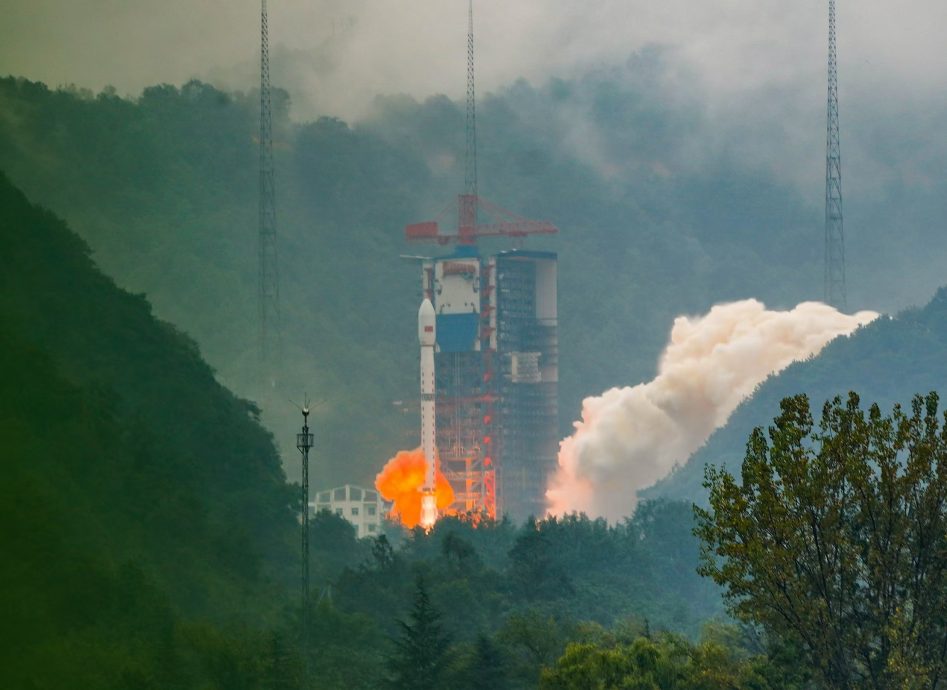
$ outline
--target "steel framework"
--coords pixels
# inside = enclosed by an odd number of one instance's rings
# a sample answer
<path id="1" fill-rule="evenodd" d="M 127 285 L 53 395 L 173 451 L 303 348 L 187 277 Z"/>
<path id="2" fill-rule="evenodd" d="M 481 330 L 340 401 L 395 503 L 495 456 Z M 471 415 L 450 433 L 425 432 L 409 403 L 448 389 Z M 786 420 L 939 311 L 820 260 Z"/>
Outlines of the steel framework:
<path id="1" fill-rule="evenodd" d="M 476 247 L 479 238 L 510 238 L 517 247 L 527 236 L 559 232 L 551 223 L 524 218 L 479 197 L 478 180 L 473 0 L 468 1 L 465 180 L 464 191 L 432 220 L 406 226 L 406 240 L 458 246 L 453 256 L 425 259 L 422 263 L 422 289 L 440 316 L 465 318 L 445 300 L 449 309 L 444 314 L 435 269 L 439 264 L 469 267 L 474 259 L 478 268 L 470 270 L 476 285 L 473 311 L 475 332 L 464 348 L 444 348 L 442 324 L 438 324 L 438 350 L 435 355 L 436 389 L 436 444 L 442 469 L 455 490 L 454 510 L 494 518 L 506 507 L 502 502 L 504 464 L 509 457 L 508 487 L 512 512 L 541 514 L 541 500 L 548 468 L 550 437 L 555 449 L 557 379 L 510 382 L 512 361 L 542 360 L 548 373 L 558 366 L 555 317 L 545 330 L 535 325 L 535 285 L 533 260 L 522 255 L 523 262 L 481 256 Z M 509 269 L 509 283 L 498 278 L 498 262 Z M 515 343 L 532 348 L 529 352 L 512 352 Z M 544 332 L 542 338 L 526 338 L 530 329 Z M 453 220 L 446 217 L 452 211 L 458 227 L 451 227 Z M 503 347 L 497 347 L 500 338 L 507 338 Z M 497 320 L 501 311 L 509 317 Z M 544 257 L 554 262 L 554 254 Z"/>
<path id="2" fill-rule="evenodd" d="M 466 114 L 465 190 L 466 195 L 476 198 L 478 194 L 477 145 L 476 116 L 474 42 L 473 7 L 473 0 L 469 0 L 468 7 L 467 65 Z M 471 220 L 476 224 L 476 216 Z"/>
<path id="3" fill-rule="evenodd" d="M 824 299 L 826 303 L 843 310 L 847 307 L 842 202 L 837 59 L 836 22 L 836 0 L 829 0 L 828 81 L 827 114 L 826 188 L 825 205 L 825 255 L 824 278 Z"/>
<path id="4" fill-rule="evenodd" d="M 303 420 L 302 432 L 297 434 L 296 445 L 302 456 L 301 517 L 301 599 L 302 609 L 301 614 L 302 628 L 301 635 L 303 656 L 304 660 L 308 660 L 309 611 L 310 605 L 309 508 L 309 452 L 314 444 L 314 435 L 309 431 L 308 423 L 309 407 L 302 408 Z"/>
<path id="5" fill-rule="evenodd" d="M 272 116 L 270 86 L 267 0 L 261 0 L 261 70 L 260 93 L 259 168 L 259 221 L 258 244 L 258 343 L 259 355 L 267 376 L 271 376 L 279 354 L 281 335 L 279 299 L 279 286 L 273 150 L 272 141 Z"/>

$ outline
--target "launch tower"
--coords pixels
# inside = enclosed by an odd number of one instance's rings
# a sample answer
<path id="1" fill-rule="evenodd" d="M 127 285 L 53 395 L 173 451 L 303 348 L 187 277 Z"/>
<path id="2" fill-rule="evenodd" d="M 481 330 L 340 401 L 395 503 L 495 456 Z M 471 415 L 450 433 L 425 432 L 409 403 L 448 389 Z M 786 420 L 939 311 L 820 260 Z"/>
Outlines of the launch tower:
<path id="1" fill-rule="evenodd" d="M 467 95 L 465 192 L 457 197 L 456 231 L 442 232 L 439 220 L 408 225 L 406 239 L 454 247 L 451 254 L 422 260 L 422 294 L 432 302 L 436 316 L 436 441 L 441 469 L 455 492 L 454 510 L 497 517 L 505 512 L 518 519 L 545 513 L 546 480 L 556 465 L 558 442 L 558 369 L 557 258 L 555 252 L 529 251 L 519 248 L 483 256 L 476 243 L 480 237 L 510 238 L 518 247 L 528 235 L 557 233 L 558 229 L 548 222 L 524 219 L 479 197 L 477 174 L 473 22 L 471 1 L 467 41 Z"/>

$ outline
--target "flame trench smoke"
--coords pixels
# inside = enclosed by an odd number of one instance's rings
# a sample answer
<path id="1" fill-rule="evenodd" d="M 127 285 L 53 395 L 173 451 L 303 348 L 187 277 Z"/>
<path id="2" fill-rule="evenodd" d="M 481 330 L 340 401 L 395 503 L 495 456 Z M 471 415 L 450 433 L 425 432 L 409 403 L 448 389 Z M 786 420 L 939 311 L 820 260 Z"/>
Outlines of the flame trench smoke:
<path id="1" fill-rule="evenodd" d="M 737 406 L 765 379 L 796 361 L 815 355 L 831 340 L 875 319 L 879 314 L 865 310 L 850 316 L 822 303 L 806 302 L 789 311 L 771 311 L 755 299 L 714 306 L 703 318 L 676 317 L 656 378 L 633 387 L 615 388 L 583 401 L 582 420 L 574 422 L 575 433 L 560 443 L 559 465 L 546 493 L 553 515 L 576 511 L 617 520 L 633 512 L 637 491 L 652 485 L 695 452 L 717 428 L 723 425 Z"/>

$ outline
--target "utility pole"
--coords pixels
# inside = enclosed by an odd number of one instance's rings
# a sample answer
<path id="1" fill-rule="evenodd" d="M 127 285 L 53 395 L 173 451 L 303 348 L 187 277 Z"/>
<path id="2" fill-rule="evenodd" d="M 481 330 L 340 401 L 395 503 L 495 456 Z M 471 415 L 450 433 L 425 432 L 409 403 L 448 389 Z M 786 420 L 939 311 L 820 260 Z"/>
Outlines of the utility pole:
<path id="1" fill-rule="evenodd" d="M 267 0 L 262 0 L 261 11 L 261 71 L 260 94 L 259 169 L 258 284 L 258 349 L 264 375 L 269 378 L 271 385 L 275 385 L 275 372 L 277 368 L 280 347 L 279 286 L 276 222 L 274 168 L 272 138 L 272 120 L 270 86 Z"/>
<path id="2" fill-rule="evenodd" d="M 302 480 L 301 497 L 302 501 L 301 512 L 301 575 L 302 629 L 301 633 L 303 662 L 308 677 L 309 629 L 310 589 L 309 526 L 309 450 L 313 447 L 314 435 L 309 431 L 308 418 L 310 412 L 308 404 L 302 408 L 303 420 L 303 425 L 301 433 L 297 434 L 297 447 L 302 455 Z"/>
<path id="3" fill-rule="evenodd" d="M 829 0 L 828 92 L 827 105 L 827 142 L 826 165 L 824 296 L 825 302 L 841 310 L 847 309 L 842 202 L 839 120 L 836 28 L 836 0 Z"/>

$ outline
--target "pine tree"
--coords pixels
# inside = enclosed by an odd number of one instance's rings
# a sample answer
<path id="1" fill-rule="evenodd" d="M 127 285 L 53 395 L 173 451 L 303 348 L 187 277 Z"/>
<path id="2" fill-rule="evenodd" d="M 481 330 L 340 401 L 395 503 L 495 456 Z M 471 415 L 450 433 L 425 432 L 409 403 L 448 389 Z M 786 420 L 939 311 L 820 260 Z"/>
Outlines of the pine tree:
<path id="1" fill-rule="evenodd" d="M 505 664 L 501 649 L 485 634 L 480 634 L 477 639 L 471 660 L 465 687 L 471 690 L 502 690 L 508 687 L 505 669 Z"/>
<path id="2" fill-rule="evenodd" d="M 389 659 L 390 679 L 390 687 L 397 689 L 434 690 L 442 687 L 447 661 L 447 652 L 450 642 L 440 622 L 441 615 L 431 602 L 422 578 L 418 576 L 413 605 L 408 622 L 398 621 L 401 630 L 398 638 L 394 640 L 395 652 Z"/>

